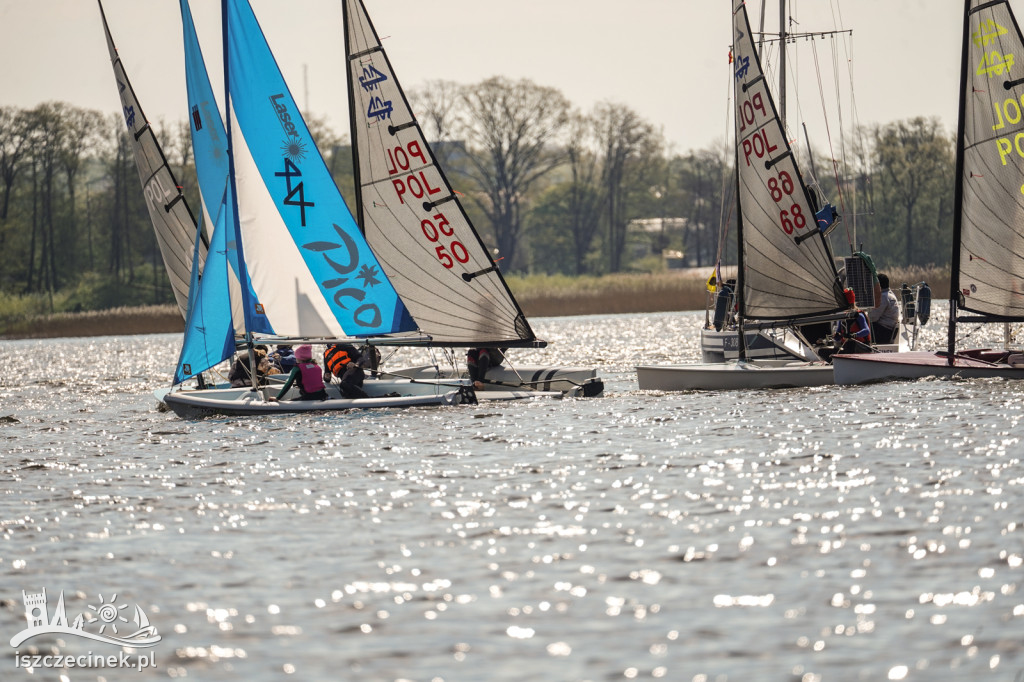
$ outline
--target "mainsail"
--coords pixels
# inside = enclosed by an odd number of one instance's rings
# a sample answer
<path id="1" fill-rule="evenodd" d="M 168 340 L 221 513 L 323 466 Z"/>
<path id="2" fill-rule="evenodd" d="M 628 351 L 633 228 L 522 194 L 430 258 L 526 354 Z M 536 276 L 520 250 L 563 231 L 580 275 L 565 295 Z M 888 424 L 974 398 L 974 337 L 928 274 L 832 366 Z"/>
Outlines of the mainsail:
<path id="1" fill-rule="evenodd" d="M 348 60 L 350 111 L 357 180 L 357 214 L 369 244 L 422 331 L 437 345 L 494 345 L 509 346 L 535 344 L 534 333 L 434 156 L 401 88 L 361 0 L 343 0 L 345 38 Z"/>
<path id="2" fill-rule="evenodd" d="M 957 196 L 961 202 L 960 210 L 955 214 L 952 288 L 959 308 L 996 319 L 1024 320 L 1024 152 L 1021 145 L 1024 129 L 1024 41 L 1008 2 L 968 0 L 965 8 L 960 129 L 958 133 L 958 159 Z"/>
<path id="3" fill-rule="evenodd" d="M 740 315 L 745 318 L 768 320 L 790 320 L 834 313 L 846 308 L 837 273 L 825 235 L 819 233 L 806 186 L 786 137 L 752 40 L 745 3 L 734 3 L 733 40 L 734 91 L 737 177 L 740 214 Z"/>
<path id="4" fill-rule="evenodd" d="M 416 330 L 416 325 L 365 240 L 343 200 L 298 110 L 247 0 L 224 0 L 224 56 L 230 156 L 230 192 L 235 201 L 234 227 L 242 270 L 247 270 L 256 299 L 243 288 L 246 329 L 252 331 L 252 317 L 265 315 L 277 335 L 312 338 L 374 335 Z"/>
<path id="5" fill-rule="evenodd" d="M 102 1 L 98 0 L 108 47 L 125 119 L 146 201 L 147 207 L 178 307 L 183 317 L 187 316 L 193 256 L 198 253 L 200 267 L 205 260 L 208 246 L 200 232 L 201 242 L 197 250 L 194 243 L 197 233 L 197 223 L 171 170 L 157 138 L 144 114 L 119 57 L 110 32 L 102 6 Z"/>

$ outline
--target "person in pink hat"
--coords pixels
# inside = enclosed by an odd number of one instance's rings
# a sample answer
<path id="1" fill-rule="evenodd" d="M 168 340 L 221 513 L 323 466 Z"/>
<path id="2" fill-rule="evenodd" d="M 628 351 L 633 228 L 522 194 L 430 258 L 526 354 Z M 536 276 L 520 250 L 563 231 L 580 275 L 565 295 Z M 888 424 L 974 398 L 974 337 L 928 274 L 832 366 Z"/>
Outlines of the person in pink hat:
<path id="1" fill-rule="evenodd" d="M 276 397 L 270 400 L 278 400 L 284 396 L 294 383 L 298 387 L 300 394 L 299 400 L 326 400 L 327 396 L 321 370 L 312 357 L 312 349 L 308 343 L 295 348 L 294 353 L 296 364 L 291 370 L 288 379 Z"/>

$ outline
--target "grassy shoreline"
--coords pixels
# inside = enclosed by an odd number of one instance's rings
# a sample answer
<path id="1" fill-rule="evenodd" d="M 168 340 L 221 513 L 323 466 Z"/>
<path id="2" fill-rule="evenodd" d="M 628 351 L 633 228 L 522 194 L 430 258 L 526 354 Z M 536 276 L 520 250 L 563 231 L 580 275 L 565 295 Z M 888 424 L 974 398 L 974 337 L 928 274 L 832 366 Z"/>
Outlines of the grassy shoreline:
<path id="1" fill-rule="evenodd" d="M 527 316 L 540 317 L 704 310 L 707 295 L 705 285 L 711 269 L 705 268 L 677 272 L 653 274 L 621 274 L 598 277 L 534 276 L 508 278 L 509 285 Z M 0 339 L 54 338 L 182 332 L 185 325 L 175 305 L 155 305 L 73 313 L 61 313 L 10 320 L 0 320 Z M 929 282 L 935 299 L 948 298 L 949 274 L 947 269 L 915 267 L 888 271 L 894 290 L 902 283 Z"/>

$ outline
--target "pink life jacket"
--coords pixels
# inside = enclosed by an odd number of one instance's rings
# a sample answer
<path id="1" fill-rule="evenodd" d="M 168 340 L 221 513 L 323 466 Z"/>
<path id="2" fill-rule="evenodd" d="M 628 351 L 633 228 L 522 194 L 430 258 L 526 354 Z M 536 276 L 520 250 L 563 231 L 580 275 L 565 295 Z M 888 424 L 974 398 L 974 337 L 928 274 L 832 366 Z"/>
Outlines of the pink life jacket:
<path id="1" fill-rule="evenodd" d="M 300 371 L 300 382 L 302 392 L 308 394 L 317 392 L 321 390 L 325 389 L 321 369 L 317 364 L 310 362 L 299 362 L 297 365 Z"/>

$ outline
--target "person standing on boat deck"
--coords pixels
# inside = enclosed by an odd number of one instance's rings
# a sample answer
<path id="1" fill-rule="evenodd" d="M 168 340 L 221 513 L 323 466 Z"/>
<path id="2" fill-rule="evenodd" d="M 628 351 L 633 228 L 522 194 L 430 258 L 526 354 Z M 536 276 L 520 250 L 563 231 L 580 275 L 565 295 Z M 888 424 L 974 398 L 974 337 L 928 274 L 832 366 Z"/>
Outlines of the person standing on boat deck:
<path id="1" fill-rule="evenodd" d="M 360 354 L 352 344 L 330 344 L 324 352 L 325 365 L 322 379 L 326 382 L 330 382 L 332 376 L 339 378 L 339 387 L 343 398 L 355 399 L 368 398 L 368 394 L 362 388 L 365 377 L 365 371 L 359 363 Z"/>
<path id="2" fill-rule="evenodd" d="M 504 358 L 502 351 L 497 348 L 473 348 L 468 351 L 467 356 L 467 364 L 469 376 L 475 389 L 482 389 L 487 372 L 492 367 L 500 367 Z"/>
<path id="3" fill-rule="evenodd" d="M 306 344 L 296 347 L 294 354 L 295 364 L 290 371 L 288 379 L 276 397 L 269 398 L 273 401 L 281 399 L 288 391 L 294 383 L 298 387 L 300 394 L 299 400 L 326 400 L 327 396 L 320 368 L 312 358 L 312 350 L 310 345 Z"/>
<path id="4" fill-rule="evenodd" d="M 889 279 L 887 275 L 879 273 L 878 278 L 881 290 L 881 300 L 879 305 L 869 311 L 868 316 L 872 325 L 875 342 L 883 344 L 892 343 L 899 325 L 900 315 L 899 305 L 895 294 L 890 290 Z"/>

